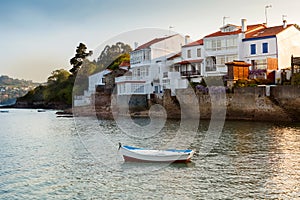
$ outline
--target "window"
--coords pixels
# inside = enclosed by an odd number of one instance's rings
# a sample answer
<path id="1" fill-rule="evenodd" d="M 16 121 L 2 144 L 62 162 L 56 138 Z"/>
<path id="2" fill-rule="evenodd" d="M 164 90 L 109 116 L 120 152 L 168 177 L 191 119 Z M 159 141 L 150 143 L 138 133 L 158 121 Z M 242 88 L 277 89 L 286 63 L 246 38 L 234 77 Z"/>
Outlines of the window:
<path id="1" fill-rule="evenodd" d="M 191 58 L 191 50 L 187 50 L 187 58 Z"/>
<path id="2" fill-rule="evenodd" d="M 267 69 L 267 59 L 263 59 L 259 60 L 252 60 L 252 65 L 253 69 Z"/>
<path id="3" fill-rule="evenodd" d="M 235 61 L 233 60 L 237 60 L 238 56 L 236 55 L 229 55 L 225 56 L 217 56 L 216 59 L 216 65 L 219 67 L 225 67 L 225 63 Z"/>
<path id="4" fill-rule="evenodd" d="M 201 48 L 197 48 L 197 57 L 201 57 Z"/>
<path id="5" fill-rule="evenodd" d="M 251 52 L 250 51 L 251 55 L 257 54 L 256 53 L 256 44 L 251 44 L 250 46 L 250 50 Z"/>
<path id="6" fill-rule="evenodd" d="M 225 64 L 225 56 L 220 56 L 216 58 L 216 63 L 219 67 L 220 66 Z"/>
<path id="7" fill-rule="evenodd" d="M 131 93 L 144 93 L 144 85 L 140 84 L 131 84 Z"/>
<path id="8" fill-rule="evenodd" d="M 231 49 L 236 49 L 238 48 L 237 39 L 236 37 L 231 37 L 233 38 L 221 39 L 217 39 L 205 41 L 205 43 L 204 44 L 206 49 L 210 51 L 217 51 Z"/>
<path id="9" fill-rule="evenodd" d="M 268 43 L 263 43 L 262 46 L 263 52 L 261 53 L 268 53 Z"/>

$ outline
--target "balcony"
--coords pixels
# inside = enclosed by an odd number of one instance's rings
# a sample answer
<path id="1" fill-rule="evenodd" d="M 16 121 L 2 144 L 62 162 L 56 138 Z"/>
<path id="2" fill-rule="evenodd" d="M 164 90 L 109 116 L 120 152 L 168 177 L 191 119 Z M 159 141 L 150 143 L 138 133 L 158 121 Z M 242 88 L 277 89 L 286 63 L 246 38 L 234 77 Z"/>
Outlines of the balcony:
<path id="1" fill-rule="evenodd" d="M 207 72 L 216 71 L 217 67 L 216 69 L 216 65 L 212 65 L 214 66 L 206 66 L 206 68 L 205 68 Z"/>
<path id="2" fill-rule="evenodd" d="M 179 72 L 181 73 L 181 76 L 188 76 L 186 77 L 195 76 L 200 76 L 200 71 L 199 70 L 195 70 L 193 71 L 183 71 Z"/>
<path id="3" fill-rule="evenodd" d="M 147 77 L 140 77 L 126 76 L 119 76 L 121 77 L 116 77 L 115 80 L 116 83 L 124 82 L 137 81 L 145 81 L 145 78 Z"/>

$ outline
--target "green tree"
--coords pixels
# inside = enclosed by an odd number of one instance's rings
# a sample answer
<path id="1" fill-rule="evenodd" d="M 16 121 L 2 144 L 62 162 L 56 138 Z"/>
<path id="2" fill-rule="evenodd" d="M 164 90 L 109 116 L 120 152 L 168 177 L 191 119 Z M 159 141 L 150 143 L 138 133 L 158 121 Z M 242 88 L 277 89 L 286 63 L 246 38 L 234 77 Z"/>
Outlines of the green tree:
<path id="1" fill-rule="evenodd" d="M 107 68 L 113 70 L 117 69 L 119 66 L 123 61 L 128 62 L 130 61 L 130 55 L 129 53 L 126 53 L 122 54 L 111 63 Z"/>
<path id="2" fill-rule="evenodd" d="M 117 42 L 117 43 L 111 46 L 107 45 L 103 50 L 99 56 L 96 62 L 97 66 L 98 66 L 95 72 L 98 72 L 106 68 L 114 63 L 114 61 L 122 55 L 126 53 L 129 59 L 129 54 L 132 50 L 132 49 L 129 44 L 125 44 L 122 42 Z"/>
<path id="3" fill-rule="evenodd" d="M 73 66 L 71 70 L 70 68 L 70 72 L 74 75 L 77 75 L 77 71 L 78 72 L 80 68 L 83 63 L 84 59 L 89 56 L 92 55 L 93 52 L 92 51 L 86 52 L 87 48 L 85 44 L 81 43 L 80 43 L 78 47 L 76 49 L 76 53 L 74 57 L 70 59 L 70 64 Z"/>
<path id="4" fill-rule="evenodd" d="M 69 78 L 70 74 L 67 70 L 61 69 L 59 69 L 54 71 L 51 73 L 51 77 L 50 75 L 47 80 L 48 84 L 56 83 L 60 83 L 65 81 Z"/>

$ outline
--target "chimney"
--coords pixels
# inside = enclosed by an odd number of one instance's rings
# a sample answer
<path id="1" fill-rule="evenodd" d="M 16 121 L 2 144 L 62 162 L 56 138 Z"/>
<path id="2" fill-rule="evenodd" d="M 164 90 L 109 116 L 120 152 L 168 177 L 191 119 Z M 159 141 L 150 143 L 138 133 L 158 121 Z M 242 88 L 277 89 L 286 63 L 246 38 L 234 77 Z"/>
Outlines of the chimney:
<path id="1" fill-rule="evenodd" d="M 137 49 L 138 47 L 138 42 L 134 42 L 134 49 Z"/>
<path id="2" fill-rule="evenodd" d="M 190 43 L 190 37 L 191 36 L 187 35 L 185 37 L 185 45 L 189 43 Z"/>
<path id="3" fill-rule="evenodd" d="M 242 33 L 245 33 L 247 30 L 247 20 L 245 19 L 241 19 L 242 29 Z"/>
<path id="4" fill-rule="evenodd" d="M 283 20 L 283 27 L 284 29 L 287 28 L 287 20 Z"/>

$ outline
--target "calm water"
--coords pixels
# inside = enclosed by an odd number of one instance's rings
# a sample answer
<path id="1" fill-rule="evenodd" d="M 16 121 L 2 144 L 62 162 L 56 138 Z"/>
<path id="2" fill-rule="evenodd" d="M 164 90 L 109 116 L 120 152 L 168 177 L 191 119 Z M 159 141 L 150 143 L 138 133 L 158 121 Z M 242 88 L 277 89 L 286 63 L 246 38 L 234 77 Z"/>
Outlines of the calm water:
<path id="1" fill-rule="evenodd" d="M 300 124 L 284 125 L 278 125 L 270 123 L 238 122 L 226 122 L 218 141 L 206 156 L 198 152 L 193 158 L 193 162 L 188 164 L 146 164 L 124 163 L 116 150 L 118 141 L 131 145 L 159 147 L 177 137 L 184 143 L 190 142 L 191 148 L 199 150 L 209 125 L 208 121 L 201 122 L 199 130 L 192 141 L 185 141 L 184 137 L 178 136 L 178 129 L 180 125 L 178 121 L 167 121 L 166 125 L 161 132 L 150 137 L 137 137 L 138 133 L 132 135 L 122 132 L 114 121 L 98 121 L 92 118 L 57 118 L 54 111 L 39 113 L 35 110 L 10 110 L 9 113 L 0 113 L 0 161 L 1 165 L 0 178 L 0 199 L 300 199 Z M 139 119 L 138 124 L 148 124 L 147 120 Z M 180 130 L 180 134 L 190 135 L 190 133 Z"/>

